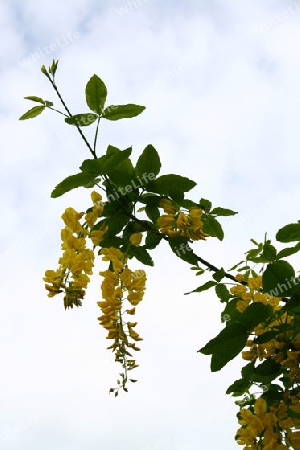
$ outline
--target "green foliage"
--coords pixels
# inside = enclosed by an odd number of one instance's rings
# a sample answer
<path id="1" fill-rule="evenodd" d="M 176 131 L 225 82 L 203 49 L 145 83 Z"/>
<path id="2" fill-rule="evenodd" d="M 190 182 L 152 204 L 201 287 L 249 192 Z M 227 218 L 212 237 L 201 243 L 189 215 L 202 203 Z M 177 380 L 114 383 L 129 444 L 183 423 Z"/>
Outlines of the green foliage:
<path id="1" fill-rule="evenodd" d="M 102 80 L 95 74 L 94 74 L 87 83 L 85 92 L 86 96 L 86 102 L 88 107 L 93 111 L 99 115 L 101 114 L 106 101 L 107 94 L 107 90 L 106 86 Z"/>
<path id="2" fill-rule="evenodd" d="M 36 106 L 29 110 L 20 117 L 19 120 L 26 120 L 32 118 L 33 118 L 39 115 L 45 110 L 45 106 L 41 106 Z"/>
<path id="3" fill-rule="evenodd" d="M 102 117 L 108 120 L 114 121 L 119 120 L 125 118 L 130 118 L 135 117 L 140 114 L 145 110 L 145 107 L 143 106 L 132 104 L 129 104 L 125 105 L 111 105 L 104 110 L 102 114 Z"/>

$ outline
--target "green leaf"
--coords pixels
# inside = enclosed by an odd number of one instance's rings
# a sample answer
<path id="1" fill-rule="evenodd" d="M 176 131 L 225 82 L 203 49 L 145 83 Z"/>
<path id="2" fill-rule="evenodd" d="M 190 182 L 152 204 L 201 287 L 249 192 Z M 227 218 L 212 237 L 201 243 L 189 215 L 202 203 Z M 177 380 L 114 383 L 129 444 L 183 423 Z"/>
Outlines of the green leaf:
<path id="1" fill-rule="evenodd" d="M 81 171 L 86 173 L 93 174 L 96 176 L 105 174 L 105 164 L 107 159 L 107 155 L 104 155 L 97 159 L 90 159 L 84 160 L 81 166 L 80 167 Z"/>
<path id="2" fill-rule="evenodd" d="M 251 382 L 247 381 L 249 380 L 242 379 L 238 379 L 240 380 L 236 380 L 233 384 L 230 385 L 226 391 L 226 394 L 228 394 L 232 393 L 234 397 L 235 396 L 240 396 L 246 392 L 248 392 L 248 391 L 251 386 Z"/>
<path id="3" fill-rule="evenodd" d="M 259 302 L 254 302 L 256 303 L 251 303 L 239 317 L 237 320 L 240 324 L 241 322 L 249 332 L 255 328 L 259 324 L 266 321 L 267 318 L 271 317 L 274 312 L 272 307 L 269 305 L 265 305 Z"/>
<path id="4" fill-rule="evenodd" d="M 197 208 L 199 208 L 200 205 L 191 200 L 187 199 L 185 199 L 180 202 L 180 206 L 181 206 L 186 209 Z"/>
<path id="5" fill-rule="evenodd" d="M 295 241 L 300 241 L 300 222 L 296 223 L 295 223 L 287 225 L 282 228 L 278 231 L 276 235 L 276 239 L 277 241 L 285 243 Z"/>
<path id="6" fill-rule="evenodd" d="M 288 415 L 288 417 L 296 418 L 300 419 L 300 413 L 292 410 L 293 409 L 288 409 L 287 413 Z"/>
<path id="7" fill-rule="evenodd" d="M 220 281 L 221 281 L 225 274 L 225 272 L 223 268 L 222 268 L 218 270 L 211 276 L 215 279 L 215 280 L 219 282 Z"/>
<path id="8" fill-rule="evenodd" d="M 199 350 L 202 353 L 207 355 L 212 353 L 211 366 L 211 371 L 213 372 L 221 370 L 227 363 L 240 353 L 245 346 L 248 337 L 248 333 L 243 325 L 239 323 L 231 323 L 224 329 L 213 339 L 208 342 L 203 348 Z"/>
<path id="9" fill-rule="evenodd" d="M 45 108 L 45 106 L 41 106 L 36 106 L 29 110 L 20 117 L 19 120 L 24 120 L 36 117 L 37 116 L 43 112 Z"/>
<path id="10" fill-rule="evenodd" d="M 259 382 L 266 383 L 270 382 L 277 378 L 282 372 L 284 369 L 281 365 L 281 364 L 275 362 L 271 359 L 267 359 L 253 370 L 251 379 L 255 382 Z"/>
<path id="11" fill-rule="evenodd" d="M 209 200 L 202 198 L 201 198 L 199 203 L 201 208 L 207 213 L 209 212 L 212 206 L 212 204 Z"/>
<path id="12" fill-rule="evenodd" d="M 161 168 L 161 164 L 159 155 L 155 148 L 150 144 L 145 147 L 142 153 L 139 157 L 135 168 L 136 174 L 138 176 L 143 176 L 143 174 L 153 174 L 154 176 L 158 175 L 159 172 Z"/>
<path id="13" fill-rule="evenodd" d="M 65 122 L 71 125 L 79 126 L 80 127 L 84 126 L 88 126 L 95 122 L 98 117 L 96 114 L 88 113 L 85 113 L 81 114 L 77 114 L 70 117 L 65 118 Z"/>
<path id="14" fill-rule="evenodd" d="M 237 304 L 240 299 L 236 298 L 235 298 L 227 302 L 224 310 L 221 315 L 221 318 L 222 322 L 226 322 L 227 323 L 236 321 L 241 314 L 237 309 Z"/>
<path id="15" fill-rule="evenodd" d="M 23 98 L 26 99 L 36 102 L 44 104 L 45 102 L 42 98 L 35 96 L 28 96 Z"/>
<path id="16" fill-rule="evenodd" d="M 222 302 L 228 302 L 229 298 L 230 300 L 231 295 L 227 288 L 224 284 L 218 283 L 215 287 L 216 294 L 221 301 Z"/>
<path id="17" fill-rule="evenodd" d="M 86 96 L 86 102 L 90 109 L 96 113 L 101 115 L 106 100 L 107 94 L 107 89 L 104 83 L 98 76 L 94 74 L 87 83 L 85 92 Z"/>
<path id="18" fill-rule="evenodd" d="M 300 243 L 299 243 L 292 247 L 285 248 L 278 252 L 276 260 L 277 259 L 279 259 L 284 258 L 293 254 L 297 253 L 300 249 Z"/>
<path id="19" fill-rule="evenodd" d="M 295 272 L 293 268 L 289 263 L 285 261 L 280 260 L 268 265 L 262 276 L 263 290 L 270 295 L 276 297 L 283 297 L 288 296 L 291 292 L 293 287 L 290 282 L 295 278 Z"/>
<path id="20" fill-rule="evenodd" d="M 108 173 L 111 181 L 119 188 L 121 195 L 124 195 L 129 192 L 139 187 L 139 184 L 136 184 L 134 169 L 132 164 L 129 158 L 124 159 L 116 168 L 107 169 L 107 173 Z"/>
<path id="21" fill-rule="evenodd" d="M 273 262 L 276 258 L 276 252 L 277 254 L 276 248 L 272 245 L 268 243 L 267 243 L 263 245 L 262 258 L 265 260 L 262 262 Z"/>
<path id="22" fill-rule="evenodd" d="M 261 344 L 266 343 L 270 341 L 278 336 L 278 331 L 268 331 L 256 337 L 253 342 L 257 344 Z"/>
<path id="23" fill-rule="evenodd" d="M 168 241 L 170 246 L 172 250 L 178 257 L 187 262 L 193 265 L 197 265 L 198 263 L 198 259 L 197 257 L 192 250 L 188 243 L 188 238 L 182 237 L 169 237 Z"/>
<path id="24" fill-rule="evenodd" d="M 102 113 L 102 117 L 108 120 L 117 120 L 125 118 L 131 118 L 136 116 L 142 113 L 145 109 L 145 107 L 143 106 L 132 104 L 127 104 L 125 105 L 111 105 L 106 108 Z"/>
<path id="25" fill-rule="evenodd" d="M 130 249 L 129 254 L 130 252 L 130 256 L 134 256 L 137 260 L 146 265 L 153 266 L 155 266 L 154 265 L 153 261 L 150 255 L 144 246 L 134 247 L 136 246 L 131 246 Z"/>
<path id="26" fill-rule="evenodd" d="M 236 270 L 240 265 L 245 263 L 244 259 L 243 261 L 241 261 L 229 269 L 229 271 Z"/>
<path id="27" fill-rule="evenodd" d="M 149 219 L 150 219 L 155 225 L 157 220 L 160 216 L 160 213 L 158 208 L 154 206 L 148 205 L 147 205 L 145 209 L 145 211 Z"/>
<path id="28" fill-rule="evenodd" d="M 107 221 L 108 228 L 107 235 L 110 236 L 114 236 L 118 234 L 128 222 L 129 220 L 128 216 L 124 214 L 121 212 L 115 211 L 112 215 L 108 216 Z"/>
<path id="29" fill-rule="evenodd" d="M 52 73 L 50 74 L 55 75 L 57 69 L 58 63 L 58 59 L 57 61 L 53 60 L 51 67 L 49 67 L 49 73 Z"/>
<path id="30" fill-rule="evenodd" d="M 201 292 L 202 292 L 209 289 L 214 286 L 216 286 L 217 283 L 213 281 L 208 281 L 194 290 L 186 293 L 183 295 L 188 295 L 192 293 Z"/>
<path id="31" fill-rule="evenodd" d="M 160 235 L 155 234 L 154 232 L 148 231 L 147 232 L 145 243 L 145 245 L 147 249 L 155 249 L 162 239 L 162 236 Z"/>
<path id="32" fill-rule="evenodd" d="M 232 210 L 219 207 L 217 207 L 210 211 L 210 214 L 214 214 L 218 216 L 231 216 L 237 214 L 239 214 L 238 213 Z"/>
<path id="33" fill-rule="evenodd" d="M 95 179 L 94 175 L 93 174 L 85 173 L 80 173 L 73 175 L 69 176 L 59 183 L 52 192 L 51 195 L 52 198 L 56 198 L 71 190 L 82 186 L 86 187 L 86 186 L 90 187 L 90 185 L 91 181 Z"/>
<path id="34" fill-rule="evenodd" d="M 154 192 L 159 194 L 168 196 L 168 195 L 172 196 L 176 191 L 186 192 L 190 190 L 197 185 L 196 183 L 188 178 L 173 174 L 163 175 L 153 181 L 150 181 L 147 186 L 147 191 Z"/>
<path id="35" fill-rule="evenodd" d="M 109 145 L 107 149 L 105 165 L 104 165 L 106 174 L 110 174 L 111 169 L 112 170 L 113 170 L 126 160 L 128 159 L 132 152 L 132 147 L 126 148 L 128 149 L 122 150 L 116 149 L 116 148 Z M 114 149 L 114 152 L 112 152 L 112 149 Z M 132 172 L 133 174 L 133 169 Z"/>
<path id="36" fill-rule="evenodd" d="M 209 234 L 209 236 L 213 237 L 217 237 L 220 241 L 222 241 L 224 237 L 224 233 L 220 223 L 213 217 L 211 216 L 207 216 L 203 222 L 203 232 Z"/>

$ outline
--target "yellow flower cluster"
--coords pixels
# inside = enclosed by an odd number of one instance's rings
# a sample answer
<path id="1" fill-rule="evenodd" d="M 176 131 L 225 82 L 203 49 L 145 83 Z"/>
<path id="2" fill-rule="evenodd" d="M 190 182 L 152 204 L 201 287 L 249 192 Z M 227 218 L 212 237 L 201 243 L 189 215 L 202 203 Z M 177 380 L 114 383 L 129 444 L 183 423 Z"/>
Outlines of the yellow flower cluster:
<path id="1" fill-rule="evenodd" d="M 261 397 L 256 400 L 252 412 L 250 409 L 242 408 L 239 413 L 239 424 L 243 426 L 237 431 L 237 443 L 240 445 L 245 445 L 244 450 L 248 449 L 263 450 L 285 450 L 290 448 L 283 443 L 283 435 L 278 431 L 282 430 L 279 424 L 280 420 L 276 413 L 275 408 L 272 408 L 268 413 L 266 401 Z"/>
<path id="2" fill-rule="evenodd" d="M 241 298 L 237 303 L 237 308 L 239 312 L 244 312 L 245 310 L 251 302 L 260 302 L 266 305 L 272 306 L 275 311 L 281 309 L 281 306 L 279 305 L 281 298 L 277 297 L 273 297 L 265 293 L 261 293 L 262 283 L 262 278 L 263 277 L 259 276 L 255 278 L 248 278 L 247 282 L 248 286 L 242 285 L 236 285 L 231 288 L 230 292 L 238 298 Z M 236 277 L 237 281 L 241 282 L 243 277 L 239 273 Z"/>
<path id="3" fill-rule="evenodd" d="M 91 239 L 94 245 L 98 245 L 107 229 L 103 227 L 97 230 L 90 230 L 94 225 L 97 219 L 103 212 L 102 196 L 93 190 L 91 196 L 93 203 L 93 207 L 88 213 L 78 212 L 69 206 L 62 215 L 65 226 L 61 231 L 61 236 L 62 242 L 61 246 L 63 253 L 58 262 L 59 266 L 57 270 L 47 270 L 43 279 L 46 283 L 46 288 L 49 292 L 47 296 L 52 297 L 60 293 L 64 293 L 64 304 L 65 308 L 76 306 L 81 306 L 88 283 L 90 279 L 88 275 L 92 274 L 92 270 L 94 265 L 94 253 L 91 249 L 87 248 L 87 236 Z M 82 225 L 80 221 L 84 217 L 85 221 Z"/>
<path id="4" fill-rule="evenodd" d="M 244 450 L 248 449 L 263 450 L 285 450 L 289 449 L 300 450 L 300 431 L 298 431 L 300 424 L 300 419 L 290 417 L 289 413 L 289 409 L 296 413 L 300 413 L 300 405 L 299 400 L 295 394 L 291 399 L 287 397 L 268 409 L 266 401 L 261 397 L 256 400 L 252 409 L 242 408 L 239 413 L 239 424 L 243 426 L 237 432 L 237 443 L 240 445 L 245 445 Z"/>
<path id="5" fill-rule="evenodd" d="M 240 299 L 237 303 L 237 309 L 242 313 L 251 302 L 260 302 L 273 308 L 275 317 L 266 324 L 260 324 L 252 330 L 254 336 L 259 336 L 269 331 L 274 331 L 278 332 L 276 337 L 267 342 L 256 344 L 253 339 L 249 339 L 246 344 L 250 349 L 242 352 L 242 359 L 253 362 L 269 359 L 285 367 L 285 375 L 290 377 L 292 385 L 300 381 L 300 334 L 293 331 L 293 317 L 282 311 L 281 298 L 271 296 L 262 292 L 262 277 L 248 278 L 248 286 L 238 284 L 230 289 L 231 293 Z M 300 449 L 299 432 L 294 430 L 300 427 L 300 419 L 294 418 L 289 415 L 290 410 L 300 413 L 300 399 L 294 394 L 290 399 L 290 393 L 286 390 L 286 398 L 270 407 L 268 412 L 265 400 L 261 397 L 254 403 L 254 410 L 248 409 L 241 409 L 239 422 L 242 426 L 237 433 L 239 444 L 245 445 L 244 449 L 262 449 L 266 450 L 279 449 Z M 285 327 L 288 323 L 292 327 Z"/>
<path id="6" fill-rule="evenodd" d="M 194 207 L 189 209 L 188 215 L 183 211 L 177 212 L 171 200 L 167 199 L 161 199 L 159 206 L 163 209 L 166 214 L 162 215 L 158 218 L 157 223 L 160 229 L 160 232 L 168 235 L 172 237 L 182 236 L 187 237 L 193 240 L 205 240 L 209 235 L 202 231 L 203 226 L 203 222 L 201 219 L 203 212 L 200 207 Z"/>
<path id="7" fill-rule="evenodd" d="M 103 260 L 111 263 L 111 270 L 101 271 L 100 273 L 104 278 L 101 285 L 102 295 L 104 301 L 98 302 L 98 306 L 101 308 L 102 314 L 98 319 L 100 323 L 108 332 L 107 339 L 111 339 L 115 342 L 107 348 L 115 352 L 115 360 L 121 363 L 124 370 L 122 383 L 123 389 L 127 381 L 127 372 L 138 366 L 133 358 L 129 350 L 139 351 L 141 349 L 134 343 L 143 339 L 138 334 L 134 329 L 138 322 L 124 321 L 124 313 L 131 315 L 135 315 L 135 306 L 142 300 L 145 290 L 146 274 L 143 270 L 131 271 L 127 266 L 127 257 L 123 252 L 116 248 L 102 248 Z M 134 236 L 132 240 L 133 244 L 140 241 L 140 236 Z M 133 308 L 123 310 L 126 300 Z"/>

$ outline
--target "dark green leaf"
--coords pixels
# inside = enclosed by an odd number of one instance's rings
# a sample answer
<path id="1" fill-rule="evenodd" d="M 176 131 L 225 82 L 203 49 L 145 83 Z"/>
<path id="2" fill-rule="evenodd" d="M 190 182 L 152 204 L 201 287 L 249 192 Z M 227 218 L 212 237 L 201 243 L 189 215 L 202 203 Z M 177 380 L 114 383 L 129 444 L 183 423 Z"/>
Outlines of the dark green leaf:
<path id="1" fill-rule="evenodd" d="M 198 263 L 198 259 L 197 257 L 192 250 L 188 243 L 188 238 L 180 237 L 170 237 L 168 242 L 172 250 L 178 257 L 187 262 L 193 265 L 197 265 Z"/>
<path id="2" fill-rule="evenodd" d="M 220 344 L 224 343 L 230 339 L 238 337 L 243 337 L 246 344 L 247 336 L 248 338 L 248 333 L 244 326 L 240 323 L 232 323 L 227 327 L 222 330 L 216 337 L 212 339 L 202 348 L 198 352 L 208 355 L 218 351 L 220 347 Z M 246 345 L 244 344 L 242 348 Z"/>
<path id="3" fill-rule="evenodd" d="M 241 322 L 249 332 L 255 328 L 259 324 L 266 321 L 266 319 L 270 317 L 274 313 L 273 308 L 269 305 L 265 305 L 259 302 L 254 302 L 256 303 L 251 303 L 239 317 L 237 320 L 240 324 Z"/>
<path id="4" fill-rule="evenodd" d="M 98 114 L 101 114 L 106 100 L 107 95 L 107 91 L 106 87 L 104 83 L 97 75 L 93 75 L 88 82 L 86 86 L 86 102 L 90 109 Z"/>
<path id="5" fill-rule="evenodd" d="M 278 336 L 278 331 L 268 331 L 258 336 L 254 339 L 254 343 L 259 344 L 261 344 L 266 343 L 270 341 Z"/>
<path id="6" fill-rule="evenodd" d="M 295 223 L 287 225 L 282 228 L 277 232 L 276 237 L 277 241 L 285 243 L 295 241 L 300 241 L 300 222 L 296 223 Z"/>
<path id="7" fill-rule="evenodd" d="M 120 195 L 124 195 L 139 187 L 139 184 L 136 183 L 134 172 L 134 169 L 130 160 L 127 158 L 115 168 L 108 169 L 109 178 L 119 189 Z"/>
<path id="8" fill-rule="evenodd" d="M 183 199 L 180 203 L 180 207 L 181 206 L 184 208 L 188 209 L 195 208 L 199 208 L 200 205 L 196 203 L 191 200 L 187 199 Z"/>
<path id="9" fill-rule="evenodd" d="M 288 415 L 288 417 L 296 418 L 300 419 L 300 412 L 293 411 L 292 409 L 288 409 L 287 413 Z"/>
<path id="10" fill-rule="evenodd" d="M 116 212 L 111 216 L 109 216 L 107 220 L 108 230 L 107 232 L 109 236 L 113 236 L 118 234 L 128 222 L 129 220 L 128 216 L 124 214 L 121 212 Z"/>
<path id="11" fill-rule="evenodd" d="M 203 232 L 209 234 L 209 236 L 213 237 L 217 237 L 218 239 L 222 241 L 224 237 L 224 233 L 220 223 L 213 217 L 211 216 L 207 216 L 203 222 Z"/>
<path id="12" fill-rule="evenodd" d="M 285 261 L 280 260 L 268 265 L 262 276 L 263 290 L 270 295 L 276 297 L 280 297 L 289 296 L 293 287 L 291 283 L 295 276 L 295 272 L 293 268 L 289 263 Z"/>
<path id="13" fill-rule="evenodd" d="M 185 177 L 178 175 L 172 174 L 167 175 L 163 175 L 153 181 L 150 181 L 147 186 L 148 191 L 153 192 L 164 195 L 170 195 L 172 198 L 172 194 L 177 191 L 186 192 L 192 189 L 196 184 L 195 182 Z"/>
<path id="14" fill-rule="evenodd" d="M 147 249 L 154 249 L 160 242 L 163 236 L 155 234 L 154 232 L 148 231 L 147 234 L 145 242 L 145 245 Z"/>
<path id="15" fill-rule="evenodd" d="M 119 151 L 114 151 L 112 154 L 111 148 L 112 150 L 112 146 L 108 146 L 106 157 L 105 166 L 105 170 L 107 174 L 110 174 L 110 171 L 113 170 L 126 160 L 128 159 L 132 152 L 132 147 L 128 147 L 130 148 L 124 150 L 120 150 L 115 148 L 114 149 Z"/>
<path id="16" fill-rule="evenodd" d="M 219 282 L 220 281 L 221 281 L 225 274 L 225 272 L 223 268 L 220 269 L 213 274 L 212 276 L 215 280 Z"/>
<path id="17" fill-rule="evenodd" d="M 84 160 L 81 166 L 80 167 L 81 171 L 86 173 L 93 174 L 96 176 L 100 175 L 105 174 L 105 164 L 107 159 L 107 155 L 104 155 L 97 159 L 90 159 Z"/>
<path id="18" fill-rule="evenodd" d="M 183 295 L 188 295 L 192 293 L 201 292 L 209 289 L 217 284 L 215 281 L 208 281 L 194 290 L 186 293 Z"/>
<path id="19" fill-rule="evenodd" d="M 284 369 L 281 365 L 282 364 L 277 363 L 270 359 L 267 359 L 262 363 L 255 368 L 254 369 L 252 375 L 252 381 L 258 382 L 267 383 L 272 381 L 280 375 Z"/>
<path id="20" fill-rule="evenodd" d="M 212 204 L 209 200 L 202 198 L 201 198 L 199 203 L 201 208 L 207 213 L 209 212 L 212 206 Z"/>
<path id="21" fill-rule="evenodd" d="M 278 252 L 276 260 L 277 259 L 279 259 L 284 258 L 291 255 L 297 253 L 299 250 L 300 252 L 300 243 L 299 243 L 292 247 L 285 248 Z"/>
<path id="22" fill-rule="evenodd" d="M 250 388 L 251 384 L 248 380 L 242 379 L 238 379 L 240 380 L 236 380 L 233 384 L 230 385 L 226 391 L 226 394 L 228 394 L 232 393 L 234 397 L 235 396 L 240 396 L 246 392 L 248 392 L 249 388 Z"/>
<path id="23" fill-rule="evenodd" d="M 220 283 L 215 286 L 216 295 L 220 298 L 221 302 L 227 302 L 230 298 L 231 295 L 227 288 L 224 284 L 223 284 Z"/>
<path id="24" fill-rule="evenodd" d="M 90 186 L 91 181 L 95 178 L 93 174 L 85 173 L 77 173 L 79 174 L 72 175 L 66 178 L 56 186 L 54 190 L 52 191 L 51 196 L 52 198 L 56 198 L 71 190 L 82 186 L 86 187 L 88 184 L 89 188 Z"/>
<path id="25" fill-rule="evenodd" d="M 158 208 L 154 206 L 147 205 L 145 209 L 145 211 L 149 219 L 155 224 L 157 220 L 160 216 L 160 213 Z"/>
<path id="26" fill-rule="evenodd" d="M 133 256 L 139 261 L 146 265 L 153 266 L 154 266 L 153 260 L 152 259 L 150 255 L 144 246 L 134 247 L 136 246 L 131 246 L 130 251 L 130 256 Z"/>
<path id="27" fill-rule="evenodd" d="M 98 117 L 96 114 L 88 113 L 84 113 L 82 114 L 77 114 L 70 117 L 65 118 L 65 122 L 71 125 L 79 126 L 80 127 L 84 126 L 88 126 L 95 122 L 96 121 Z"/>
<path id="28" fill-rule="evenodd" d="M 268 243 L 267 243 L 263 245 L 262 258 L 265 260 L 262 262 L 273 262 L 276 258 L 276 252 L 277 254 L 276 248 L 272 245 Z"/>
<path id="29" fill-rule="evenodd" d="M 136 116 L 142 113 L 145 109 L 145 107 L 143 106 L 132 104 L 127 104 L 125 105 L 111 105 L 106 108 L 103 112 L 102 117 L 108 120 L 117 120 L 125 118 L 131 118 Z"/>
<path id="30" fill-rule="evenodd" d="M 43 112 L 45 108 L 45 106 L 41 106 L 36 106 L 29 110 L 20 117 L 19 120 L 24 120 L 36 117 L 37 116 Z"/>
<path id="31" fill-rule="evenodd" d="M 235 298 L 234 298 L 227 303 L 225 308 L 221 315 L 221 318 L 222 322 L 226 322 L 228 325 L 230 321 L 231 323 L 237 320 L 237 319 L 241 314 L 237 309 L 237 302 L 241 299 Z"/>
<path id="32" fill-rule="evenodd" d="M 210 214 L 214 214 L 218 216 L 231 216 L 237 214 L 239 214 L 238 213 L 229 209 L 221 208 L 222 207 L 217 207 L 210 211 Z"/>
<path id="33" fill-rule="evenodd" d="M 150 144 L 146 146 L 146 147 L 138 159 L 135 170 L 136 170 L 136 174 L 139 178 L 145 174 L 153 174 L 153 176 L 155 176 L 159 173 L 161 166 L 160 158 L 158 153 L 154 147 Z"/>
<path id="34" fill-rule="evenodd" d="M 203 348 L 199 350 L 202 353 L 207 355 L 212 353 L 211 366 L 211 371 L 213 372 L 221 370 L 227 363 L 240 353 L 245 346 L 248 337 L 248 333 L 243 325 L 239 323 L 230 324 L 218 334 L 218 336 L 213 339 L 206 344 Z"/>

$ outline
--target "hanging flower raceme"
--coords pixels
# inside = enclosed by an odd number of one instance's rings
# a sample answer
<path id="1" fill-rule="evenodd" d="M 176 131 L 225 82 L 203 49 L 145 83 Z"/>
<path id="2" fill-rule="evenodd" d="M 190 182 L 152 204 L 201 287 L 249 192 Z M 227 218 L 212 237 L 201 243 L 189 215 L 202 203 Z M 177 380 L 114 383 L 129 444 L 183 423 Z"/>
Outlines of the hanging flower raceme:
<path id="1" fill-rule="evenodd" d="M 189 213 L 187 214 L 183 211 L 177 212 L 175 207 L 172 201 L 168 199 L 161 199 L 159 206 L 163 209 L 166 214 L 159 217 L 157 223 L 160 229 L 160 232 L 168 235 L 172 237 L 182 236 L 183 237 L 187 237 L 193 240 L 206 240 L 204 239 L 210 235 L 202 231 L 203 226 L 203 222 L 201 219 L 203 212 L 200 207 L 193 207 L 189 209 Z"/>
<path id="2" fill-rule="evenodd" d="M 243 313 L 251 303 L 261 303 L 272 308 L 274 312 L 269 315 L 268 322 L 257 325 L 251 332 L 251 338 L 247 340 L 246 345 L 250 349 L 242 352 L 242 358 L 254 365 L 261 362 L 262 368 L 264 362 L 284 375 L 286 386 L 289 386 L 282 395 L 282 399 L 276 399 L 268 405 L 262 397 L 256 400 L 253 407 L 242 408 L 238 414 L 239 422 L 242 426 L 237 432 L 237 440 L 240 445 L 245 445 L 244 449 L 262 449 L 266 450 L 277 449 L 300 449 L 299 431 L 300 423 L 300 397 L 298 397 L 298 387 L 300 380 L 300 337 L 297 326 L 294 322 L 294 317 L 289 315 L 284 309 L 280 298 L 262 292 L 262 277 L 258 276 L 254 278 L 248 278 L 247 285 L 236 285 L 230 289 L 231 294 L 235 295 L 238 300 L 236 306 L 239 312 Z M 239 282 L 243 281 L 239 274 L 237 278 Z M 263 337 L 270 335 L 269 340 Z M 255 342 L 258 338 L 262 342 Z"/>
<path id="3" fill-rule="evenodd" d="M 138 333 L 134 329 L 138 322 L 132 322 L 127 320 L 125 314 L 130 315 L 134 315 L 136 306 L 142 299 L 144 294 L 146 279 L 146 274 L 143 270 L 131 271 L 127 266 L 127 256 L 120 250 L 111 246 L 110 248 L 103 248 L 101 252 L 104 261 L 109 261 L 111 270 L 101 271 L 100 274 L 104 278 L 101 285 L 102 295 L 103 301 L 97 303 L 103 313 L 98 319 L 100 323 L 108 332 L 107 339 L 113 340 L 113 343 L 107 348 L 112 350 L 115 354 L 115 360 L 122 365 L 123 371 L 120 375 L 122 379 L 117 381 L 119 387 L 109 390 L 117 395 L 120 387 L 127 391 L 126 384 L 128 380 L 128 371 L 138 367 L 135 360 L 132 355 L 131 350 L 139 351 L 141 349 L 136 346 L 136 342 L 142 340 Z M 142 240 L 137 234 L 132 237 L 131 242 L 135 245 Z M 135 380 L 130 379 L 133 383 Z"/>
<path id="4" fill-rule="evenodd" d="M 91 275 L 94 264 L 94 253 L 92 249 L 87 248 L 87 238 L 90 238 L 94 245 L 99 244 L 107 228 L 104 226 L 96 231 L 92 229 L 98 217 L 100 217 L 103 211 L 102 196 L 93 190 L 91 197 L 94 205 L 87 213 L 79 212 L 69 206 L 62 215 L 65 226 L 61 231 L 61 236 L 62 242 L 61 246 L 63 253 L 58 262 L 59 266 L 57 270 L 47 270 L 43 279 L 46 283 L 46 288 L 49 292 L 47 296 L 52 297 L 60 293 L 64 293 L 64 304 L 65 308 L 73 308 L 73 306 L 81 306 L 85 294 L 85 290 L 90 280 L 89 275 Z M 81 219 L 85 220 L 81 224 Z"/>

